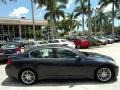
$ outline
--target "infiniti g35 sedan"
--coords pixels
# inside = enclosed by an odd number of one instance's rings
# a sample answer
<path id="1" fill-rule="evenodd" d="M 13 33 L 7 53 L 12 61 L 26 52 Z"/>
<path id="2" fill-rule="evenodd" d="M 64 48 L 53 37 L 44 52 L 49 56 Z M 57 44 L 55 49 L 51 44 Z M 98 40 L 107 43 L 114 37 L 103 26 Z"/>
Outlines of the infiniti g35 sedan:
<path id="1" fill-rule="evenodd" d="M 95 53 L 85 52 L 81 52 L 77 50 L 66 46 L 56 45 L 45 45 L 47 46 L 42 46 L 34 48 L 17 56 L 9 58 L 7 65 L 5 69 L 8 76 L 15 78 L 19 80 L 23 83 L 27 85 L 29 85 L 34 84 L 37 80 L 42 79 L 74 79 L 87 78 L 94 79 L 101 82 L 107 82 L 117 77 L 119 68 L 116 64 L 114 60 L 110 57 L 102 55 Z"/>

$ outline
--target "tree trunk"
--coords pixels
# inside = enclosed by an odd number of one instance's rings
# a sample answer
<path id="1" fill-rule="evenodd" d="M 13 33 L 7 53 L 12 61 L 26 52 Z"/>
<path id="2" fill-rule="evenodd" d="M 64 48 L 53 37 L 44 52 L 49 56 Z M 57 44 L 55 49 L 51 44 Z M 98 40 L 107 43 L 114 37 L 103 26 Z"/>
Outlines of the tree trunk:
<path id="1" fill-rule="evenodd" d="M 55 39 L 55 28 L 53 15 L 51 13 L 50 18 L 50 24 L 51 36 L 52 39 Z"/>
<path id="2" fill-rule="evenodd" d="M 95 13 L 95 36 L 97 35 L 97 31 L 96 28 L 97 30 L 96 21 L 96 11 Z"/>
<path id="3" fill-rule="evenodd" d="M 53 19 L 54 17 L 54 30 L 55 30 L 54 32 L 55 40 L 58 36 L 58 34 L 56 26 L 56 19 L 54 15 Z"/>
<path id="4" fill-rule="evenodd" d="M 84 14 L 82 14 L 82 18 L 83 30 L 83 36 L 85 34 L 84 25 Z"/>
<path id="5" fill-rule="evenodd" d="M 103 31 L 102 28 L 103 30 L 102 25 L 102 17 L 100 20 L 100 35 L 102 36 Z"/>
<path id="6" fill-rule="evenodd" d="M 112 12 L 112 36 L 114 39 L 114 12 L 115 2 L 113 0 Z"/>
<path id="7" fill-rule="evenodd" d="M 91 41 L 92 36 L 92 32 L 91 21 L 91 9 L 90 0 L 88 0 L 88 11 L 89 9 L 88 18 L 88 35 Z"/>

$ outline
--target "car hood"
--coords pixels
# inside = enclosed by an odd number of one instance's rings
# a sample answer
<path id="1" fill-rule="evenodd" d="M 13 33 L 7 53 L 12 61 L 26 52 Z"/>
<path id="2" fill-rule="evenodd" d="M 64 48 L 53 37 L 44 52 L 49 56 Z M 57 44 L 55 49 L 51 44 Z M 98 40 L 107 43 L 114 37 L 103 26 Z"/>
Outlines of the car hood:
<path id="1" fill-rule="evenodd" d="M 111 57 L 104 55 L 96 53 L 90 52 L 82 52 L 88 60 L 103 61 L 103 62 L 114 61 Z"/>

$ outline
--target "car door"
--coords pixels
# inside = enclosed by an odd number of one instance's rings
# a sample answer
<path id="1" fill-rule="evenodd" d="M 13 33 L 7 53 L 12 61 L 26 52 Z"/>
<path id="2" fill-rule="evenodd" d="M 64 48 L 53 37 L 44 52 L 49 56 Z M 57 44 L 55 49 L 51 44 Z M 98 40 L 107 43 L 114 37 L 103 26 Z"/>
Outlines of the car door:
<path id="1" fill-rule="evenodd" d="M 55 55 L 55 51 L 54 48 L 43 48 L 35 50 L 30 53 L 31 58 L 35 66 L 40 77 L 47 77 L 45 76 L 49 77 L 48 76 L 52 77 L 56 75 L 56 73 L 57 69 L 56 71 L 57 67 L 56 69 L 57 64 Z"/>
<path id="2" fill-rule="evenodd" d="M 77 79 L 77 75 L 78 77 L 83 76 L 84 76 L 84 75 L 87 71 L 87 67 L 85 67 L 85 65 L 82 60 L 83 59 L 79 57 L 79 59 L 77 62 L 77 58 L 78 54 L 71 50 L 66 48 L 56 48 L 56 53 L 57 59 L 56 63 L 57 61 L 57 68 L 56 75 L 60 76 L 61 78 L 61 76 L 66 77 L 71 77 L 75 76 Z"/>

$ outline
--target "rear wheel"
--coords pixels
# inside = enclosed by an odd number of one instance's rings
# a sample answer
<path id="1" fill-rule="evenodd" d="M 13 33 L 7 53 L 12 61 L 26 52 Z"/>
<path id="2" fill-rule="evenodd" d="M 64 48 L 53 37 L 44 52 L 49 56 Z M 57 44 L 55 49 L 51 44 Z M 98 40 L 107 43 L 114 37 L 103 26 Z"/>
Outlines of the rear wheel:
<path id="1" fill-rule="evenodd" d="M 102 82 L 106 82 L 110 81 L 113 77 L 114 74 L 111 68 L 106 67 L 102 67 L 98 69 L 97 70 L 95 74 L 95 78 L 99 81 Z"/>
<path id="2" fill-rule="evenodd" d="M 20 78 L 21 82 L 27 85 L 30 85 L 35 83 L 37 79 L 37 76 L 35 72 L 31 70 L 26 70 L 22 71 L 22 73 L 20 74 Z"/>

